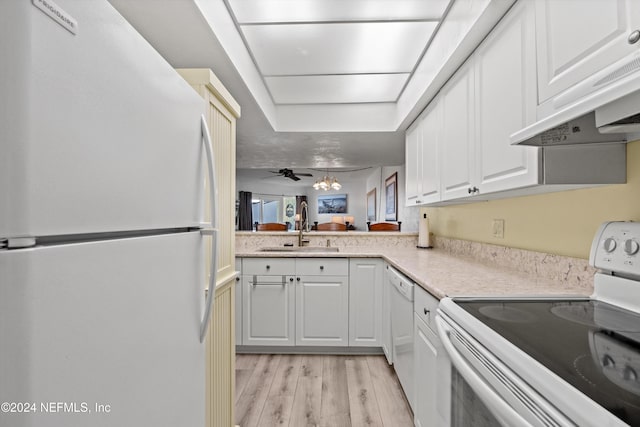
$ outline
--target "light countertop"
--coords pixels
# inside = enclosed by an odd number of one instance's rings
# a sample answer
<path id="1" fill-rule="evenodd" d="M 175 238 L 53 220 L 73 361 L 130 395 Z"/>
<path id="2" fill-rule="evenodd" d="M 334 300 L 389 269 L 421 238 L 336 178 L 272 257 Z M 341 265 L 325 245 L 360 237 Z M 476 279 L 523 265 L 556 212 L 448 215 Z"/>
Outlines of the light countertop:
<path id="1" fill-rule="evenodd" d="M 565 281 L 542 277 L 541 275 L 526 273 L 520 269 L 500 267 L 485 261 L 481 261 L 468 257 L 454 255 L 439 249 L 352 247 L 340 248 L 339 252 L 284 252 L 238 251 L 237 257 L 303 257 L 307 258 L 326 257 L 380 257 L 410 278 L 427 291 L 438 298 L 446 296 L 550 296 L 573 295 L 587 296 L 593 293 L 593 283 L 592 279 L 577 284 Z M 568 265 L 568 270 L 574 266 Z"/>

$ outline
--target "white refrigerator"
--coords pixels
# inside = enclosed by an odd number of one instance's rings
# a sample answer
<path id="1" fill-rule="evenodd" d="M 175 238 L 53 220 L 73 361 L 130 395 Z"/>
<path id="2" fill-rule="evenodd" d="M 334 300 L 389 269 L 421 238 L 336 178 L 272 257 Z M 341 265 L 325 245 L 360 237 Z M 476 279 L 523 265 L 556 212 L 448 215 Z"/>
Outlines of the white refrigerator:
<path id="1" fill-rule="evenodd" d="M 205 414 L 205 350 L 203 342 L 213 291 L 206 300 L 205 287 L 215 282 L 215 274 L 205 272 L 204 246 L 211 244 L 215 255 L 215 226 L 202 223 L 205 173 L 213 182 L 212 155 L 203 118 L 204 101 L 105 0 L 3 0 L 0 18 L 0 334 L 0 426 L 22 427 L 27 426 L 203 426 Z"/>

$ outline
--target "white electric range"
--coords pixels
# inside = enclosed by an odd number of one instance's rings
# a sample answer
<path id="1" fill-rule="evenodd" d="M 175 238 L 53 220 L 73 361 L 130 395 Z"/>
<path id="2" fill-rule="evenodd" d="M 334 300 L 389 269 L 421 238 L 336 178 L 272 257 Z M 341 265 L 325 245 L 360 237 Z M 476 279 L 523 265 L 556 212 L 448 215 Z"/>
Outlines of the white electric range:
<path id="1" fill-rule="evenodd" d="M 447 408 L 443 423 L 452 426 L 594 426 L 640 426 L 640 245 L 640 223 L 624 222 L 608 222 L 599 227 L 592 245 L 589 263 L 599 269 L 594 278 L 594 293 L 591 298 L 447 298 L 440 302 L 437 320 L 440 337 L 451 361 L 451 373 L 442 387 L 451 392 L 443 394 L 439 403 Z"/>

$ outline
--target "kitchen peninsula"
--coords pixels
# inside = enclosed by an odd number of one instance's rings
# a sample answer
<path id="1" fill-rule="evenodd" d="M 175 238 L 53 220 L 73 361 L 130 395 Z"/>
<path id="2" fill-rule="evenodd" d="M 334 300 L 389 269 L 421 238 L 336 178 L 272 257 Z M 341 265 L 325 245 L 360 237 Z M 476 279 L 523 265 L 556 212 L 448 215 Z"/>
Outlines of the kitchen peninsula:
<path id="1" fill-rule="evenodd" d="M 236 232 L 236 257 L 241 258 L 293 258 L 380 258 L 403 273 L 421 287 L 439 299 L 445 296 L 498 295 L 589 295 L 593 292 L 592 279 L 594 271 L 586 260 L 467 241 L 435 237 L 435 249 L 416 249 L 417 233 L 392 232 L 373 235 L 369 232 L 350 232 L 346 234 L 339 232 L 313 232 L 304 236 L 310 240 L 309 247 L 326 247 L 327 241 L 332 248 L 337 247 L 339 252 L 264 251 L 260 248 L 275 248 L 294 241 L 296 236 L 287 232 Z"/>

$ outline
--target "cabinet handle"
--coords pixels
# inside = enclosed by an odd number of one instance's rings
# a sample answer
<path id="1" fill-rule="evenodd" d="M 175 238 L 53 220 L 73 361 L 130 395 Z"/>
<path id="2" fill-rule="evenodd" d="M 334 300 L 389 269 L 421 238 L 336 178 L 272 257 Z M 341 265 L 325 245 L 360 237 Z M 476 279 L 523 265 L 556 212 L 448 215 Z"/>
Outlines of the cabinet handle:
<path id="1" fill-rule="evenodd" d="M 631 32 L 628 38 L 628 42 L 629 44 L 633 44 L 637 43 L 640 39 L 640 30 L 634 30 L 636 31 Z"/>
<path id="2" fill-rule="evenodd" d="M 286 278 L 284 275 L 281 277 L 281 281 L 277 282 L 260 282 L 257 275 L 253 275 L 252 279 L 253 279 L 250 283 L 253 287 L 260 286 L 283 286 L 283 288 L 286 284 Z"/>
<path id="3" fill-rule="evenodd" d="M 428 310 L 425 308 L 423 308 L 424 314 L 427 315 L 430 313 L 430 310 Z"/>
<path id="4" fill-rule="evenodd" d="M 266 265 L 266 269 L 269 270 L 270 270 L 270 265 Z"/>
<path id="5" fill-rule="evenodd" d="M 322 264 L 320 267 L 321 272 L 322 271 L 324 270 L 324 266 Z"/>
<path id="6" fill-rule="evenodd" d="M 298 278 L 297 276 L 296 281 L 300 282 L 300 280 L 301 280 L 299 276 Z"/>
<path id="7" fill-rule="evenodd" d="M 295 281 L 294 280 L 293 277 L 289 278 L 290 283 L 291 282 Z"/>
<path id="8" fill-rule="evenodd" d="M 236 277 L 235 281 L 236 279 L 236 282 L 240 281 L 240 277 Z"/>
<path id="9" fill-rule="evenodd" d="M 468 193 L 470 194 L 479 192 L 479 189 L 478 188 L 474 186 L 475 187 L 468 188 Z"/>
<path id="10" fill-rule="evenodd" d="M 415 203 L 418 204 L 422 203 L 422 201 L 420 200 L 416 200 Z"/>

